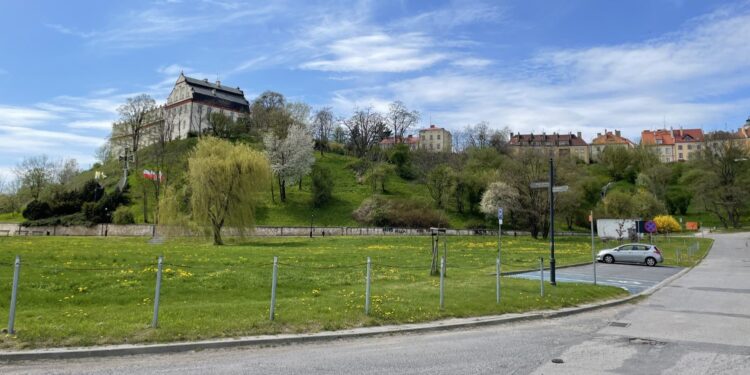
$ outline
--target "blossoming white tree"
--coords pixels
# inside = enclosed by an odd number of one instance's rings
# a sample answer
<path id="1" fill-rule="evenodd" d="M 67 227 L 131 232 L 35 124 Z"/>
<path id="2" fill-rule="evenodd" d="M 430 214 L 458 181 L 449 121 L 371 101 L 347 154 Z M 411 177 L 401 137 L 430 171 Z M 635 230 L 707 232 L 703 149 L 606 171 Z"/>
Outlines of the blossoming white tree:
<path id="1" fill-rule="evenodd" d="M 278 180 L 279 186 L 279 195 L 282 202 L 286 202 L 286 192 L 285 188 L 287 183 L 292 184 L 310 172 L 315 160 L 313 153 L 314 142 L 311 135 L 303 124 L 293 124 L 289 129 L 285 138 L 281 138 L 271 132 L 264 137 L 264 142 L 270 163 L 272 169 Z"/>

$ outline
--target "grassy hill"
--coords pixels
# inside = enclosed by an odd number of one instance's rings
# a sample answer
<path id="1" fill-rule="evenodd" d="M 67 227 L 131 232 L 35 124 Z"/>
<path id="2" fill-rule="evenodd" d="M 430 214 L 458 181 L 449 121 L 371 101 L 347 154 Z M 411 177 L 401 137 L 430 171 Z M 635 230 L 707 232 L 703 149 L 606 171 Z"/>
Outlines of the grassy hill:
<path id="1" fill-rule="evenodd" d="M 275 201 L 271 198 L 271 190 L 263 199 L 262 204 L 256 213 L 256 224 L 274 226 L 309 226 L 312 218 L 314 225 L 331 226 L 361 226 L 352 218 L 352 212 L 359 207 L 363 200 L 373 195 L 370 184 L 357 182 L 356 173 L 348 166 L 357 160 L 353 157 L 329 153 L 322 155 L 315 153 L 316 163 L 329 169 L 334 180 L 333 199 L 322 208 L 313 208 L 311 194 L 311 179 L 309 175 L 302 179 L 302 188 L 297 184 L 287 185 L 287 202 L 281 203 L 278 196 L 278 184 L 274 183 Z M 172 142 L 168 147 L 165 159 L 168 166 L 165 170 L 169 183 L 183 184 L 187 167 L 187 156 L 198 140 L 194 138 Z M 385 196 L 394 198 L 419 201 L 433 204 L 426 185 L 418 180 L 408 181 L 393 173 L 387 180 Z M 142 169 L 154 169 L 154 164 L 148 148 L 140 153 L 142 161 L 140 171 L 132 170 L 129 178 L 131 202 L 130 206 L 138 222 L 143 222 L 143 203 L 141 191 L 143 180 L 140 176 Z M 98 168 L 108 176 L 104 183 L 106 190 L 113 191 L 122 173 L 120 162 L 114 160 Z M 444 211 L 451 227 L 462 228 L 468 224 L 486 220 L 482 216 L 458 213 L 449 209 Z M 94 176 L 94 169 L 81 173 L 76 182 L 82 184 Z M 153 193 L 148 198 L 149 211 L 153 210 Z M 147 185 L 149 192 L 154 187 Z M 150 213 L 149 222 L 153 220 Z"/>

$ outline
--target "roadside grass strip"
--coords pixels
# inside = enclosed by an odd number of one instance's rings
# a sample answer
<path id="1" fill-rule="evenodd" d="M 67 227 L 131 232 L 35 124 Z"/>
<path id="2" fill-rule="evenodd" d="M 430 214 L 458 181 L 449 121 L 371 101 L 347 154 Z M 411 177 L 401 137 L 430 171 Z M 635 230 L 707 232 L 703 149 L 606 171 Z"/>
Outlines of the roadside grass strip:
<path id="1" fill-rule="evenodd" d="M 312 332 L 367 326 L 422 322 L 453 317 L 466 317 L 569 307 L 627 295 L 619 288 L 581 284 L 565 284 L 555 288 L 545 285 L 545 297 L 539 297 L 539 282 L 502 277 L 502 303 L 495 304 L 495 263 L 497 244 L 494 236 L 447 237 L 448 248 L 444 311 L 439 308 L 439 278 L 430 274 L 431 253 L 429 237 L 252 238 L 234 241 L 226 246 L 216 247 L 198 239 L 171 239 L 162 244 L 150 244 L 143 238 L 60 237 L 6 237 L 0 239 L 0 320 L 7 323 L 15 255 L 21 256 L 15 334 L 0 335 L 0 347 L 7 349 L 180 341 L 268 334 Z M 548 242 L 512 236 L 503 240 L 502 272 L 535 268 L 540 256 L 548 257 Z M 585 237 L 567 237 L 559 239 L 557 253 L 558 265 L 582 263 L 591 260 L 590 241 Z M 164 256 L 158 328 L 151 328 L 158 256 Z M 273 256 L 279 258 L 275 321 L 269 320 Z M 371 309 L 369 316 L 364 313 L 366 257 L 372 258 Z"/>

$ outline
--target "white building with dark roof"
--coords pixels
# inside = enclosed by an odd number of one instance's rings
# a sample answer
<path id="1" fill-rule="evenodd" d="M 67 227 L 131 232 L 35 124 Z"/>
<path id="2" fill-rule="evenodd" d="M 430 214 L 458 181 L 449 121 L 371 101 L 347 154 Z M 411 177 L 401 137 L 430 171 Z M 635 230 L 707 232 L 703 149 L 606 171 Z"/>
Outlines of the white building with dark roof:
<path id="1" fill-rule="evenodd" d="M 249 102 L 244 98 L 244 93 L 241 89 L 222 85 L 220 81 L 210 82 L 206 79 L 200 80 L 188 77 L 181 73 L 177 80 L 164 108 L 165 119 L 173 121 L 172 127 L 175 135 L 174 140 L 186 137 L 188 133 L 203 134 L 209 129 L 209 117 L 211 113 L 219 112 L 234 120 L 249 112 Z"/>
<path id="2" fill-rule="evenodd" d="M 188 77 L 181 72 L 165 104 L 156 108 L 147 115 L 148 123 L 145 127 L 141 139 L 141 147 L 154 143 L 155 133 L 160 129 L 170 129 L 169 140 L 185 139 L 191 134 L 197 135 L 204 134 L 210 130 L 210 117 L 212 113 L 221 113 L 235 121 L 249 113 L 249 103 L 240 88 L 223 85 L 220 81 L 210 82 L 206 79 L 202 80 Z M 127 144 L 130 137 L 128 125 L 120 123 L 113 123 L 112 140 L 113 152 L 116 156 Z"/>

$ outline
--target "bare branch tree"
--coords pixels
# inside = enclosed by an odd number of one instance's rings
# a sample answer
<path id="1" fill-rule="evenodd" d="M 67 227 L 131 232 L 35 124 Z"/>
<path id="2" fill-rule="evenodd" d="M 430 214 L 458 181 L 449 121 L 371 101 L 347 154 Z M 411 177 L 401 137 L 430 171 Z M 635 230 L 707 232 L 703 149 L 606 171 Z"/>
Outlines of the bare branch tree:
<path id="1" fill-rule="evenodd" d="M 328 143 L 333 131 L 335 119 L 331 107 L 325 107 L 315 112 L 313 116 L 312 126 L 313 128 L 313 132 L 317 147 L 322 155 L 323 155 L 324 150 L 328 149 Z"/>
<path id="2" fill-rule="evenodd" d="M 369 108 L 355 110 L 354 114 L 350 118 L 343 121 L 344 126 L 348 129 L 349 135 L 349 141 L 355 153 L 358 157 L 362 157 L 370 151 L 381 139 L 385 126 L 385 122 L 381 114 L 368 107 Z"/>
<path id="3" fill-rule="evenodd" d="M 400 101 L 395 101 L 389 105 L 389 111 L 386 120 L 392 131 L 396 144 L 402 141 L 405 133 L 419 122 L 420 114 L 417 110 L 411 111 Z"/>
<path id="4" fill-rule="evenodd" d="M 137 152 L 140 147 L 142 139 L 144 135 L 146 125 L 148 125 L 148 113 L 152 111 L 155 107 L 155 100 L 145 93 L 134 97 L 127 98 L 125 104 L 121 105 L 117 110 L 120 116 L 120 122 L 129 140 L 130 149 L 133 153 L 136 170 L 139 166 Z"/>

